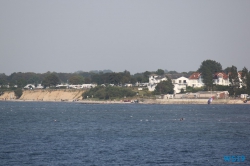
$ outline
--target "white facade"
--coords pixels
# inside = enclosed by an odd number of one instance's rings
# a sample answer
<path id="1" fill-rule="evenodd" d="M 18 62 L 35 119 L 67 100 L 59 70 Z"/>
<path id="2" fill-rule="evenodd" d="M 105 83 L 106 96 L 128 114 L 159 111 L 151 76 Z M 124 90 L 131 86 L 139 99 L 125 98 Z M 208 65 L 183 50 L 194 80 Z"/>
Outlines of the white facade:
<path id="1" fill-rule="evenodd" d="M 196 72 L 194 73 L 189 77 L 188 86 L 193 87 L 203 87 L 204 85 L 201 75 L 201 73 Z"/>
<path id="2" fill-rule="evenodd" d="M 97 86 L 96 84 L 82 84 L 82 88 L 93 88 Z"/>
<path id="3" fill-rule="evenodd" d="M 35 89 L 36 88 L 34 84 L 28 84 L 23 88 L 26 89 Z"/>
<path id="4" fill-rule="evenodd" d="M 148 86 L 147 86 L 149 91 L 154 91 L 157 85 L 158 84 L 148 84 Z"/>
<path id="5" fill-rule="evenodd" d="M 230 84 L 228 75 L 224 74 L 226 73 L 221 72 L 219 73 L 215 73 L 214 75 L 214 79 L 213 80 L 214 84 L 218 85 L 229 86 L 229 84 Z"/>
<path id="6" fill-rule="evenodd" d="M 149 84 L 156 84 L 162 81 L 166 81 L 168 79 L 164 76 L 160 76 L 155 74 L 151 74 L 149 77 Z"/>
<path id="7" fill-rule="evenodd" d="M 44 87 L 40 84 L 39 83 L 36 87 L 34 84 L 28 84 L 23 88 L 26 89 L 43 89 Z"/>
<path id="8" fill-rule="evenodd" d="M 166 81 L 168 79 L 164 76 L 160 76 L 155 74 L 151 74 L 149 77 L 149 82 L 147 86 L 149 91 L 154 91 L 156 86 L 158 86 L 156 85 L 162 81 Z"/>
<path id="9" fill-rule="evenodd" d="M 40 84 L 38 84 L 36 88 L 37 89 L 43 89 L 44 87 Z"/>
<path id="10" fill-rule="evenodd" d="M 201 78 L 197 79 L 189 79 L 188 87 L 189 86 L 194 87 L 198 87 L 199 88 L 204 86 L 204 83 L 203 83 Z"/>
<path id="11" fill-rule="evenodd" d="M 181 76 L 183 77 L 180 77 L 176 79 L 172 79 L 172 82 L 174 86 L 174 93 L 180 93 L 182 88 L 185 92 L 186 90 L 186 88 L 188 84 L 189 80 L 188 78 Z"/>
<path id="12" fill-rule="evenodd" d="M 70 85 L 67 87 L 74 89 L 86 89 L 93 88 L 97 86 L 96 84 L 81 84 L 77 85 Z"/>

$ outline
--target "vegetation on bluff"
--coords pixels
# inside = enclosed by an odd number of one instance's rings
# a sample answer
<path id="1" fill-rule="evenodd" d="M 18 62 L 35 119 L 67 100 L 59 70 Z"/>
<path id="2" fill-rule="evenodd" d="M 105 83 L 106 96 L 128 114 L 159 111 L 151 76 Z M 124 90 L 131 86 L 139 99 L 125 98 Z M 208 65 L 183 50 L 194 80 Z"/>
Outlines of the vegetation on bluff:
<path id="1" fill-rule="evenodd" d="M 17 99 L 18 99 L 22 96 L 23 92 L 22 89 L 18 88 L 15 90 L 14 89 L 14 93 Z"/>
<path id="2" fill-rule="evenodd" d="M 85 99 L 90 98 L 107 99 L 123 98 L 126 97 L 132 97 L 136 95 L 136 92 L 135 92 L 128 88 L 122 87 L 114 87 L 110 86 L 106 87 L 100 86 L 96 86 L 98 87 L 92 88 L 82 94 L 82 97 Z"/>

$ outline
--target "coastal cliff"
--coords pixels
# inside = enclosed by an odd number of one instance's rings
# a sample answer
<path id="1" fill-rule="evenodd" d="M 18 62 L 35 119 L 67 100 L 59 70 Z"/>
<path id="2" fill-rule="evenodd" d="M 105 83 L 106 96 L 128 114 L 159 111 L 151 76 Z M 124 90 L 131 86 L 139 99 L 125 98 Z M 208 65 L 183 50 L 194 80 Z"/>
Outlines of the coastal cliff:
<path id="1" fill-rule="evenodd" d="M 65 89 L 62 89 L 58 90 L 27 90 L 23 91 L 23 93 L 19 100 L 32 101 L 69 101 L 78 100 L 82 99 L 82 92 L 83 94 L 84 90 L 79 90 Z"/>

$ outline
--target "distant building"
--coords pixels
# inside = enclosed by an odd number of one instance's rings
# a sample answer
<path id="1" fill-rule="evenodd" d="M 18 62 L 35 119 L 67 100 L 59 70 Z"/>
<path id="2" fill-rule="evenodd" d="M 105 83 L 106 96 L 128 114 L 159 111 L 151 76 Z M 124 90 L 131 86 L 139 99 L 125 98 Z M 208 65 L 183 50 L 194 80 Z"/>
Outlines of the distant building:
<path id="1" fill-rule="evenodd" d="M 156 86 L 158 86 L 156 85 L 162 81 L 166 81 L 168 79 L 164 76 L 160 76 L 156 74 L 151 74 L 149 77 L 149 82 L 147 86 L 149 91 L 154 91 Z"/>
<path id="2" fill-rule="evenodd" d="M 34 84 L 28 84 L 23 88 L 26 89 L 43 89 L 44 87 L 40 84 L 39 83 L 36 87 Z"/>
<path id="3" fill-rule="evenodd" d="M 202 73 L 196 72 L 194 73 L 189 77 L 188 86 L 195 87 L 193 88 L 199 87 L 203 87 L 204 85 L 203 80 L 201 74 Z"/>
<path id="4" fill-rule="evenodd" d="M 26 89 L 35 89 L 36 88 L 34 84 L 28 84 L 23 88 Z"/>
<path id="5" fill-rule="evenodd" d="M 229 78 L 227 74 L 223 72 L 218 72 L 214 74 L 213 77 L 214 84 L 218 85 L 229 86 L 230 85 Z"/>
<path id="6" fill-rule="evenodd" d="M 189 74 L 182 73 L 178 73 L 176 74 L 165 74 L 171 79 L 173 86 L 174 84 L 174 94 L 179 93 L 180 93 L 182 89 L 185 91 L 186 91 L 186 87 L 187 87 L 189 82 L 188 75 Z"/>

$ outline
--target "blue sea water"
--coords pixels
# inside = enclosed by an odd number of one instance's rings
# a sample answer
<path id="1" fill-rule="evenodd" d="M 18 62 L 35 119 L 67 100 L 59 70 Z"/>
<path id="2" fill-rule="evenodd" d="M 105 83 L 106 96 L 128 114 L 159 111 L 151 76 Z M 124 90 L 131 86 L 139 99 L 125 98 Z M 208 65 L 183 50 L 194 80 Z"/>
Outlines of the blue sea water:
<path id="1" fill-rule="evenodd" d="M 250 105 L 154 105 L 132 104 L 90 104 L 68 103 L 33 102 L 0 102 L 0 165 L 35 165 L 71 165 L 75 166 L 90 165 L 141 165 L 145 166 L 156 165 L 185 165 L 189 166 L 212 165 L 250 165 Z M 224 161 L 224 156 L 242 156 L 243 154 L 246 159 L 242 162 L 228 162 Z"/>

